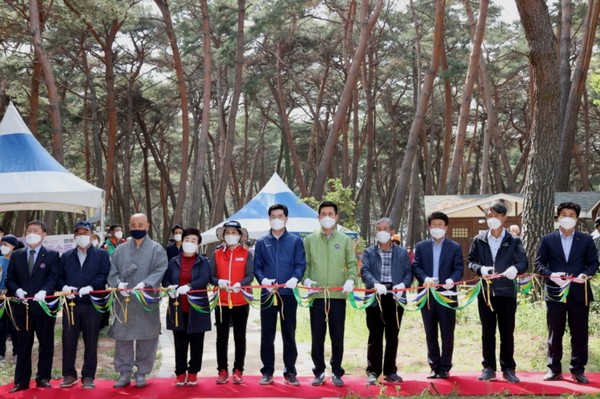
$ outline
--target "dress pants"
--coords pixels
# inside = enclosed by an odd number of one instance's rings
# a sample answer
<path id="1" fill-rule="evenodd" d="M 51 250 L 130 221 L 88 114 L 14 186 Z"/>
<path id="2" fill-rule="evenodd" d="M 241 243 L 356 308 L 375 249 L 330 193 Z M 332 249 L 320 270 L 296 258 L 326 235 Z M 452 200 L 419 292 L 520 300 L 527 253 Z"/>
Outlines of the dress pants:
<path id="1" fill-rule="evenodd" d="M 260 371 L 264 375 L 273 375 L 275 370 L 274 366 L 275 362 L 275 347 L 274 343 L 276 335 L 277 320 L 280 319 L 281 331 L 283 346 L 284 374 L 296 374 L 296 370 L 295 365 L 298 355 L 295 338 L 296 324 L 296 315 L 298 303 L 294 295 L 277 295 L 278 303 L 275 307 L 268 302 L 261 304 L 261 344 L 260 353 L 263 366 Z"/>
<path id="2" fill-rule="evenodd" d="M 481 293 L 478 298 L 478 307 L 481 325 L 482 325 L 482 349 L 483 359 L 482 364 L 484 368 L 490 368 L 495 371 L 497 370 L 496 359 L 496 327 L 497 325 L 500 337 L 500 367 L 503 372 L 508 369 L 515 370 L 516 364 L 514 357 L 514 340 L 515 318 L 517 307 L 517 302 L 516 298 L 511 297 L 491 296 L 491 302 L 493 310 L 492 311 Z"/>
<path id="3" fill-rule="evenodd" d="M 339 377 L 343 376 L 345 372 L 341 365 L 343 357 L 344 347 L 344 335 L 345 325 L 346 303 L 346 299 L 323 299 L 319 298 L 314 300 L 309 312 L 310 316 L 311 336 L 312 340 L 311 351 L 311 355 L 314 366 L 313 369 L 314 376 L 319 376 L 325 371 L 326 367 L 324 357 L 324 346 L 326 333 L 328 327 L 332 348 L 332 355 L 330 362 L 333 374 Z"/>
<path id="4" fill-rule="evenodd" d="M 399 340 L 398 337 L 402 318 L 404 310 L 401 306 L 397 304 L 392 294 L 381 295 L 381 308 L 376 304 L 369 306 L 366 310 L 366 321 L 369 331 L 367 353 L 367 373 L 373 373 L 378 376 L 382 373 L 386 375 L 397 373 L 396 358 Z M 386 343 L 384 354 L 383 343 L 384 334 Z M 382 359 L 383 361 L 383 370 L 382 367 Z"/>
<path id="5" fill-rule="evenodd" d="M 124 340 L 116 340 L 114 361 L 115 371 L 120 373 L 131 374 L 133 370 L 134 365 L 137 366 L 138 374 L 145 375 L 151 373 L 156 357 L 158 345 L 158 337 L 150 339 Z"/>
<path id="6" fill-rule="evenodd" d="M 566 303 L 547 301 L 547 312 L 546 312 L 549 335 L 548 340 L 548 368 L 555 373 L 562 373 L 561 364 L 563 348 L 562 341 L 567 321 L 571 335 L 571 351 L 570 372 L 574 374 L 584 373 L 588 358 L 588 340 L 589 306 L 585 306 L 583 302 L 577 302 L 569 298 Z"/>
<path id="7" fill-rule="evenodd" d="M 217 362 L 217 370 L 228 370 L 228 348 L 230 321 L 233 323 L 233 331 L 235 350 L 233 369 L 243 371 L 244 369 L 246 350 L 246 330 L 249 313 L 249 305 L 233 306 L 231 309 L 227 306 L 216 306 L 215 313 L 217 336 L 216 340 Z"/>
<path id="8" fill-rule="evenodd" d="M 452 367 L 452 360 L 454 344 L 454 332 L 456 320 L 456 315 L 455 310 L 447 308 L 439 304 L 430 293 L 429 302 L 424 305 L 421 312 L 425 330 L 428 353 L 428 360 L 431 370 L 439 373 L 444 371 L 449 372 Z M 440 346 L 438 340 L 438 327 L 441 338 L 442 347 L 440 353 Z"/>
<path id="9" fill-rule="evenodd" d="M 204 332 L 192 333 L 187 333 L 187 329 L 189 317 L 189 312 L 184 312 L 182 324 L 184 328 L 181 330 L 173 330 L 175 353 L 175 374 L 180 375 L 187 372 L 189 373 L 196 374 L 201 370 L 203 354 L 204 337 L 205 333 Z M 189 350 L 189 364 L 188 361 L 188 348 Z"/>
<path id="10" fill-rule="evenodd" d="M 51 376 L 54 348 L 54 328 L 56 319 L 46 315 L 32 316 L 30 311 L 28 322 L 28 330 L 26 327 L 26 317 L 24 314 L 16 316 L 16 322 L 19 329 L 19 335 L 17 351 L 17 359 L 15 368 L 14 383 L 20 385 L 29 386 L 32 373 L 32 362 L 31 358 L 34 341 L 34 335 L 38 338 L 39 346 L 36 382 L 43 379 L 50 380 Z M 37 303 L 32 306 L 39 306 Z"/>
<path id="11" fill-rule="evenodd" d="M 7 355 L 6 351 L 7 347 L 7 338 L 10 334 L 12 343 L 12 354 L 16 355 L 18 343 L 18 335 L 10 318 L 6 313 L 0 318 L 0 355 L 5 356 Z"/>
<path id="12" fill-rule="evenodd" d="M 62 364 L 62 371 L 63 377 L 70 376 L 77 378 L 77 372 L 75 367 L 77 352 L 78 340 L 81 332 L 83 336 L 84 348 L 84 359 L 81 376 L 95 378 L 97 366 L 97 352 L 99 333 L 103 314 L 97 311 L 91 303 L 78 303 L 69 309 L 72 314 L 72 321 L 67 313 L 63 312 L 62 353 L 63 357 Z"/>

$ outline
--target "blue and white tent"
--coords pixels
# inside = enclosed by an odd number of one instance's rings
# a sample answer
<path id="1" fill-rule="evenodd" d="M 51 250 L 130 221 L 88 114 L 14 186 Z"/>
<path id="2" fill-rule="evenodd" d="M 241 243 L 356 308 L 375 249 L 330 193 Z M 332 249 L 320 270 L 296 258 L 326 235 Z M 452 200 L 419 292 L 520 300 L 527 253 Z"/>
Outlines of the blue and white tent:
<path id="1" fill-rule="evenodd" d="M 89 220 L 101 220 L 103 215 L 104 190 L 92 185 L 72 174 L 50 155 L 42 145 L 35 138 L 11 102 L 7 108 L 4 116 L 0 124 L 0 212 L 22 210 L 49 210 L 79 213 L 84 213 Z"/>
<path id="2" fill-rule="evenodd" d="M 242 208 L 226 220 L 238 220 L 243 227 L 247 229 L 251 239 L 257 239 L 267 234 L 270 228 L 267 213 L 270 206 L 276 203 L 287 205 L 289 212 L 287 226 L 288 231 L 302 235 L 306 235 L 320 228 L 317 212 L 305 203 L 300 200 L 289 188 L 276 172 L 270 179 L 260 192 Z M 216 234 L 216 229 L 222 225 L 224 221 L 202 234 L 202 244 L 207 244 L 218 241 Z"/>

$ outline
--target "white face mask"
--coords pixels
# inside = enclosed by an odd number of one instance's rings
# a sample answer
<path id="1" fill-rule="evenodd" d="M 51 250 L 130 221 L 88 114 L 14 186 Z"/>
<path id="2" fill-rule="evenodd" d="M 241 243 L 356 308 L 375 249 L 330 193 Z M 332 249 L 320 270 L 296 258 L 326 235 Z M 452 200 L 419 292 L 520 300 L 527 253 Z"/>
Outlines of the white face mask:
<path id="1" fill-rule="evenodd" d="M 385 244 L 389 242 L 391 238 L 391 234 L 389 232 L 385 231 L 378 231 L 376 234 L 376 238 L 379 243 Z"/>
<path id="2" fill-rule="evenodd" d="M 35 245 L 41 242 L 43 240 L 42 239 L 41 235 L 35 233 L 31 233 L 26 235 L 26 243 L 29 245 Z"/>
<path id="3" fill-rule="evenodd" d="M 180 242 L 182 241 L 182 234 L 175 234 L 173 237 L 175 241 Z"/>
<path id="4" fill-rule="evenodd" d="M 94 247 L 98 247 L 99 241 L 95 239 L 93 241 L 92 239 L 92 244 Z"/>
<path id="5" fill-rule="evenodd" d="M 559 220 L 559 225 L 563 228 L 567 230 L 574 228 L 577 223 L 577 220 L 569 217 L 564 217 Z"/>
<path id="6" fill-rule="evenodd" d="M 114 233 L 113 236 L 118 239 L 122 239 L 123 235 L 123 232 L 122 231 L 118 231 Z"/>
<path id="7" fill-rule="evenodd" d="M 197 252 L 198 248 L 198 244 L 196 244 L 192 242 L 183 242 L 182 245 L 183 252 L 189 254 L 193 254 Z"/>
<path id="8" fill-rule="evenodd" d="M 335 225 L 336 221 L 334 218 L 327 216 L 321 219 L 320 218 L 320 223 L 323 228 L 328 229 L 332 228 Z"/>
<path id="9" fill-rule="evenodd" d="M 281 219 L 270 219 L 270 226 L 272 230 L 277 231 L 282 230 L 285 226 L 285 221 Z"/>
<path id="10" fill-rule="evenodd" d="M 224 238 L 227 245 L 229 246 L 233 246 L 239 243 L 241 236 L 237 235 L 226 235 Z"/>
<path id="11" fill-rule="evenodd" d="M 75 239 L 76 244 L 81 248 L 85 248 L 89 246 L 91 241 L 91 237 L 86 235 L 79 235 L 81 236 L 76 236 Z"/>
<path id="12" fill-rule="evenodd" d="M 441 228 L 431 228 L 430 231 L 431 236 L 436 239 L 440 239 L 444 237 L 446 233 L 446 230 Z"/>
<path id="13" fill-rule="evenodd" d="M 487 220 L 487 224 L 490 229 L 495 230 L 502 226 L 502 222 L 498 219 L 496 218 L 488 218 Z"/>
<path id="14" fill-rule="evenodd" d="M 2 255 L 5 256 L 9 253 L 10 253 L 11 249 L 10 247 L 6 246 L 0 246 L 0 250 Z"/>

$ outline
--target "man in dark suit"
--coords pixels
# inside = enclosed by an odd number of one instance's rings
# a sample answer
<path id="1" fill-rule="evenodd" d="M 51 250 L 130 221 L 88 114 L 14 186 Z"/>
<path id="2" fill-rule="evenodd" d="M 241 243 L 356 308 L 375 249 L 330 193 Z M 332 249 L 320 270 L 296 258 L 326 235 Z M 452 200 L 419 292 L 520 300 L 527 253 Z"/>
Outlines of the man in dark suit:
<path id="1" fill-rule="evenodd" d="M 571 334 L 571 352 L 570 371 L 574 381 L 585 384 L 590 383 L 584 373 L 588 358 L 588 328 L 590 303 L 593 299 L 592 290 L 588 281 L 597 271 L 599 266 L 597 250 L 590 235 L 577 231 L 575 227 L 581 210 L 580 206 L 572 202 L 564 202 L 557 207 L 557 217 L 560 226 L 558 230 L 543 237 L 536 256 L 536 270 L 538 274 L 545 276 L 545 297 L 547 309 L 546 315 L 549 332 L 548 345 L 548 371 L 543 380 L 562 380 L 561 362 L 562 358 L 562 341 L 567 320 Z M 570 283 L 569 291 L 565 303 L 560 300 L 561 286 Z"/>
<path id="2" fill-rule="evenodd" d="M 434 212 L 428 218 L 429 229 L 432 238 L 419 242 L 415 247 L 415 255 L 413 265 L 413 273 L 419 282 L 419 285 L 456 294 L 455 283 L 461 280 L 463 274 L 464 262 L 460 244 L 445 238 L 449 220 L 446 214 L 439 212 Z M 427 378 L 448 378 L 452 363 L 456 317 L 455 311 L 439 304 L 434 298 L 430 297 L 428 302 L 421 310 L 425 331 L 428 350 L 428 361 L 431 371 Z M 438 327 L 440 332 L 442 345 L 441 352 L 438 341 Z M 458 303 L 454 302 L 450 305 L 455 307 Z"/>
<path id="3" fill-rule="evenodd" d="M 7 280 L 7 287 L 9 296 L 15 296 L 21 300 L 13 309 L 16 326 L 20 334 L 17 351 L 17 359 L 14 378 L 15 385 L 9 392 L 15 392 L 28 389 L 32 372 L 32 364 L 31 357 L 35 334 L 39 342 L 39 355 L 36 382 L 37 388 L 51 388 L 50 382 L 54 347 L 54 332 L 55 318 L 46 314 L 40 305 L 36 304 L 28 305 L 26 295 L 34 293 L 33 300 L 37 302 L 45 301 L 46 295 L 53 295 L 56 288 L 58 269 L 59 256 L 58 252 L 46 249 L 42 243 L 46 236 L 46 225 L 41 221 L 35 220 L 28 223 L 25 231 L 26 247 L 12 254 Z"/>
<path id="4" fill-rule="evenodd" d="M 84 349 L 84 360 L 81 373 L 83 389 L 94 389 L 94 380 L 97 367 L 97 350 L 100 327 L 103 314 L 95 310 L 89 296 L 91 291 L 105 289 L 110 268 L 110 262 L 108 253 L 91 245 L 92 225 L 86 221 L 79 221 L 76 225 L 74 231 L 74 239 L 76 247 L 62 254 L 59 265 L 59 280 L 57 286 L 62 288 L 69 302 L 73 301 L 75 306 L 69 306 L 70 313 L 63 312 L 63 356 L 62 367 L 63 381 L 60 385 L 61 388 L 67 388 L 77 384 L 77 371 L 75 367 L 79 335 L 83 333 Z"/>

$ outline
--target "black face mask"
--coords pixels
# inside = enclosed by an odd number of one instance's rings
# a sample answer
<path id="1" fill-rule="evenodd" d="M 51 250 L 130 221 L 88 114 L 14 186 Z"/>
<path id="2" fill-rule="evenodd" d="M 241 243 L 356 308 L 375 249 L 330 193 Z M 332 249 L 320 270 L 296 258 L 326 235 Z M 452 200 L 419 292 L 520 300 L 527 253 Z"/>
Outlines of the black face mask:
<path id="1" fill-rule="evenodd" d="M 130 235 L 135 239 L 141 239 L 145 237 L 147 233 L 147 230 L 130 230 Z"/>

